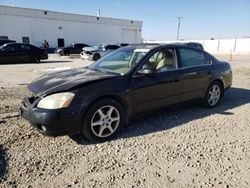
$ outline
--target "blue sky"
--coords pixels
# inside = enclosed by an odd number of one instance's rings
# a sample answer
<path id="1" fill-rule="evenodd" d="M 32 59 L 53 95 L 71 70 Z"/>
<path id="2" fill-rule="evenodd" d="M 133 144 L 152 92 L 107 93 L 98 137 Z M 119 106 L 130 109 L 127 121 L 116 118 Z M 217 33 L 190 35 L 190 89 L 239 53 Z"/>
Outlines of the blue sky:
<path id="1" fill-rule="evenodd" d="M 34 8 L 65 12 L 76 13 L 91 15 L 96 15 L 96 10 L 101 8 L 101 16 L 120 18 L 135 20 L 140 20 L 144 21 L 142 34 L 144 39 L 167 40 L 175 40 L 177 31 L 177 16 L 182 16 L 180 32 L 180 38 L 185 40 L 192 39 L 226 38 L 240 38 L 244 36 L 250 36 L 250 0 L 170 0 L 172 1 L 164 0 L 88 0 L 8 0 L 0 0 L 0 5 L 14 5 L 20 7 Z"/>

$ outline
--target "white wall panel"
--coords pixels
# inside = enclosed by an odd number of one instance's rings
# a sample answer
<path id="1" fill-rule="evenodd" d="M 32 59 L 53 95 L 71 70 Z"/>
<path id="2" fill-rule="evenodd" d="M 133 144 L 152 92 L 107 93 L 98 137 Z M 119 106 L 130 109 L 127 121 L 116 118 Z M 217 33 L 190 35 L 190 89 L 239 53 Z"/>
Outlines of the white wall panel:
<path id="1" fill-rule="evenodd" d="M 0 36 L 8 36 L 9 38 L 18 42 L 22 42 L 22 37 L 25 36 L 30 38 L 30 43 L 39 46 L 41 46 L 44 40 L 48 41 L 51 47 L 57 47 L 57 38 L 63 38 L 66 45 L 77 42 L 86 43 L 92 45 L 98 43 L 114 43 L 127 42 L 132 43 L 141 42 L 141 36 L 142 22 L 110 18 L 106 18 L 100 17 L 99 21 L 95 16 L 90 16 L 52 12 L 48 11 L 46 16 L 42 10 L 27 9 L 14 7 L 0 6 Z M 133 34 L 124 35 L 124 29 L 127 31 L 133 31 Z"/>
<path id="2" fill-rule="evenodd" d="M 197 42 L 201 44 L 203 44 L 204 49 L 208 52 L 210 53 L 227 54 L 233 53 L 240 54 L 250 54 L 250 38 L 243 38 L 241 39 L 233 39 L 207 40 L 197 40 L 179 41 L 145 41 L 143 42 L 150 43 L 164 43 L 169 44 L 167 43 L 186 42 Z"/>

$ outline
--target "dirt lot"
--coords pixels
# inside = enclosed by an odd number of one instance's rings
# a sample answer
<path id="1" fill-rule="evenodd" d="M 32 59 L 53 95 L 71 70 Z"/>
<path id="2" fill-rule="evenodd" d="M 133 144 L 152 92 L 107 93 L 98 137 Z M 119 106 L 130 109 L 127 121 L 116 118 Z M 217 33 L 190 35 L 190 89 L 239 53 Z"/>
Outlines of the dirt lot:
<path id="1" fill-rule="evenodd" d="M 51 56 L 50 61 L 37 65 L 33 64 L 19 65 L 0 65 L 0 149 L 0 187 L 242 187 L 250 187 L 250 60 L 250 56 L 237 56 L 231 62 L 234 78 L 232 87 L 226 94 L 221 104 L 213 109 L 206 109 L 196 105 L 191 105 L 165 110 L 145 116 L 133 121 L 125 128 L 119 138 L 109 142 L 98 144 L 93 144 L 78 136 L 70 137 L 66 136 L 56 138 L 44 137 L 36 131 L 24 120 L 18 117 L 18 108 L 22 97 L 27 93 L 26 84 L 39 75 L 59 67 L 68 68 L 82 66 L 89 63 L 76 59 L 59 59 Z M 228 56 L 221 56 L 218 58 L 228 60 Z"/>

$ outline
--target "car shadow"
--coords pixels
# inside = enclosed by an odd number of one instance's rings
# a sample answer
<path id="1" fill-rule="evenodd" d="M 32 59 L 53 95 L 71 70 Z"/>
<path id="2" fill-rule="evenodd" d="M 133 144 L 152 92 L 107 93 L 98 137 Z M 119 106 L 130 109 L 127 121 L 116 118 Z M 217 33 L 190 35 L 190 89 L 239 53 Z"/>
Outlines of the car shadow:
<path id="1" fill-rule="evenodd" d="M 122 132 L 116 139 L 127 138 L 135 137 L 145 135 L 156 132 L 163 131 L 182 125 L 194 120 L 200 119 L 216 114 L 222 114 L 228 116 L 235 115 L 230 110 L 241 106 L 250 103 L 250 90 L 245 89 L 241 88 L 231 88 L 225 93 L 224 97 L 218 106 L 211 108 L 205 108 L 196 103 L 194 104 L 186 104 L 178 105 L 164 109 L 151 111 L 146 113 L 140 114 L 134 117 L 127 126 L 125 126 Z M 89 144 L 93 144 L 93 143 L 84 138 L 79 135 L 71 136 L 71 138 L 78 144 L 82 144 L 84 145 Z"/>
<path id="2" fill-rule="evenodd" d="M 56 61 L 50 60 L 48 61 L 44 60 L 46 61 L 42 61 L 38 64 L 51 63 L 65 63 L 74 62 L 71 60 L 54 60 Z"/>
<path id="3" fill-rule="evenodd" d="M 6 165 L 7 167 L 6 162 L 5 155 L 6 155 L 4 150 L 3 149 L 1 144 L 0 146 L 0 183 L 1 183 L 6 174 Z"/>

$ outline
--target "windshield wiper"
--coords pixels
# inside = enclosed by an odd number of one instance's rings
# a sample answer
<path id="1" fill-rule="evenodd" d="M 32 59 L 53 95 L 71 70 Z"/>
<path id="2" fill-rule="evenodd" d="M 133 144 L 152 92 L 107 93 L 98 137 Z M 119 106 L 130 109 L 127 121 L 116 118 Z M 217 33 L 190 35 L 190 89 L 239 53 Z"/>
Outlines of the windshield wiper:
<path id="1" fill-rule="evenodd" d="M 105 73 L 110 73 L 114 74 L 123 75 L 121 73 L 117 73 L 117 72 L 110 71 L 107 69 L 102 68 L 92 67 L 90 68 L 88 65 L 87 67 L 88 69 L 95 70 Z"/>

